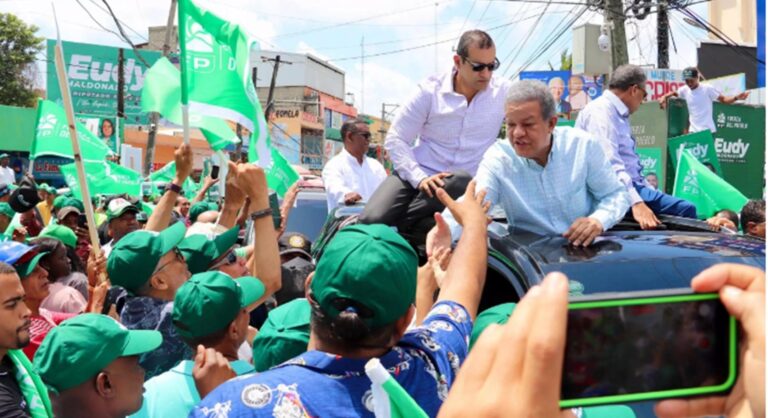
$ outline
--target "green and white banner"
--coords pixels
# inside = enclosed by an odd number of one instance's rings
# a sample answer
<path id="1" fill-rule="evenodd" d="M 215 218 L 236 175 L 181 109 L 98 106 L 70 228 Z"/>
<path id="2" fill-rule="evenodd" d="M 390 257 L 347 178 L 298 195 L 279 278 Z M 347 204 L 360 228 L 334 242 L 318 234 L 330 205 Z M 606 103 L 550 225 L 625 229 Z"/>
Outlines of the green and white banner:
<path id="1" fill-rule="evenodd" d="M 84 162 L 86 177 L 88 184 L 88 190 L 92 193 L 98 193 L 108 195 L 125 193 L 131 196 L 140 196 L 142 178 L 139 173 L 126 167 L 121 166 L 108 161 L 96 162 Z M 60 166 L 61 172 L 73 195 L 78 198 L 82 198 L 75 163 Z"/>
<path id="2" fill-rule="evenodd" d="M 729 209 L 739 213 L 748 199 L 735 188 L 704 165 L 687 149 L 682 149 L 676 172 L 673 195 L 689 201 L 695 205 L 699 217 L 704 219 L 713 216 L 718 210 Z"/>
<path id="3" fill-rule="evenodd" d="M 70 92 L 75 113 L 92 115 L 99 117 L 114 117 L 117 113 L 117 92 L 119 48 L 63 41 L 64 57 Z M 124 92 L 126 123 L 130 125 L 137 124 L 148 124 L 147 114 L 141 108 L 141 93 L 147 68 L 136 56 L 132 49 L 123 49 L 124 62 L 123 66 L 125 86 Z M 50 38 L 47 42 L 48 59 L 47 70 L 47 99 L 60 104 L 63 101 L 53 58 L 56 41 Z M 163 55 L 158 51 L 142 51 L 140 53 L 141 57 L 151 65 Z"/>
<path id="4" fill-rule="evenodd" d="M 709 130 L 697 132 L 668 139 L 669 154 L 673 167 L 676 167 L 679 156 L 683 149 L 688 150 L 692 156 L 719 176 L 722 176 L 722 171 L 716 150 L 712 134 Z"/>
<path id="5" fill-rule="evenodd" d="M 29 158 L 33 159 L 44 155 L 74 158 L 73 150 L 66 115 L 64 109 L 55 103 L 47 100 L 38 100 L 37 123 Z M 104 161 L 107 155 L 113 154 L 106 143 L 91 132 L 80 122 L 76 122 L 76 130 L 78 135 L 81 154 L 84 161 Z"/>

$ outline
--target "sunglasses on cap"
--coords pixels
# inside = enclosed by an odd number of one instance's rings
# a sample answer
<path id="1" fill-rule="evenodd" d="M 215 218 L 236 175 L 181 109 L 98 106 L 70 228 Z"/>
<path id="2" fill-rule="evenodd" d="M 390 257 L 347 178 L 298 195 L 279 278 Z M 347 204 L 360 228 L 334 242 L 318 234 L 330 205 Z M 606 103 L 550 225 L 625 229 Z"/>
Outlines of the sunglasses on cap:
<path id="1" fill-rule="evenodd" d="M 233 250 L 229 250 L 223 258 L 214 264 L 210 266 L 209 271 L 223 266 L 230 265 L 237 263 L 238 257 Z"/>
<path id="2" fill-rule="evenodd" d="M 495 57 L 493 62 L 489 64 L 481 63 L 476 63 L 468 59 L 468 57 L 462 56 L 462 59 L 471 65 L 473 71 L 478 72 L 482 72 L 486 67 L 490 72 L 497 70 L 500 66 L 500 61 Z"/>

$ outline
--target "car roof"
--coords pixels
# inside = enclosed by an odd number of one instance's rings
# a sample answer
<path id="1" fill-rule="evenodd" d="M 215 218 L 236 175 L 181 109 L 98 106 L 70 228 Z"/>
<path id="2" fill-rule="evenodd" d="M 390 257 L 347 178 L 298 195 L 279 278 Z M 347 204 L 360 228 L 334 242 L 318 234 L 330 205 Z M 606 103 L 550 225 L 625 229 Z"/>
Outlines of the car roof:
<path id="1" fill-rule="evenodd" d="M 582 287 L 581 292 L 586 293 L 687 287 L 691 278 L 700 271 L 712 265 L 723 262 L 735 262 L 765 268 L 765 241 L 752 237 L 709 232 L 669 231 L 609 231 L 600 236 L 589 248 L 569 246 L 567 240 L 561 237 L 545 237 L 527 232 L 510 230 L 504 225 L 494 223 L 489 230 L 490 245 L 489 250 L 497 257 L 516 267 L 529 286 L 538 283 L 548 272 L 561 271 Z"/>

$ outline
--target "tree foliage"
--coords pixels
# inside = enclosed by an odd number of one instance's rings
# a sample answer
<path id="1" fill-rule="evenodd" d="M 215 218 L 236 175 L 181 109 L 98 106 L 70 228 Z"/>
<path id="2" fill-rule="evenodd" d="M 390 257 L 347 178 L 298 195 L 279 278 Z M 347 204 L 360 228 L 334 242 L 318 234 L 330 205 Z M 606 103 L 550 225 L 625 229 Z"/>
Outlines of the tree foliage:
<path id="1" fill-rule="evenodd" d="M 572 64 L 573 58 L 572 54 L 566 50 L 561 53 L 560 62 L 561 60 L 560 70 L 566 71 L 570 71 L 572 68 Z"/>
<path id="2" fill-rule="evenodd" d="M 34 64 L 37 54 L 42 51 L 44 38 L 34 36 L 38 29 L 35 25 L 28 25 L 13 14 L 0 12 L 0 104 L 29 107 L 35 106 L 36 97 L 33 91 L 35 69 Z"/>

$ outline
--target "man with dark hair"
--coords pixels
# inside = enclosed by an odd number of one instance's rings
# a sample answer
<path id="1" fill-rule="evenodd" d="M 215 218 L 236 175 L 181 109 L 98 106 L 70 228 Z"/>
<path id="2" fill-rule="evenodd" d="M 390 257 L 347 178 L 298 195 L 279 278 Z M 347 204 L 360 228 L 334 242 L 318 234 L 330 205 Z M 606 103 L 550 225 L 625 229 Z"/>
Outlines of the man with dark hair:
<path id="1" fill-rule="evenodd" d="M 222 354 L 236 375 L 242 375 L 254 371 L 253 365 L 238 359 L 238 349 L 245 341 L 248 334 L 249 308 L 263 296 L 265 290 L 264 286 L 257 278 L 251 277 L 234 278 L 222 272 L 206 272 L 195 275 L 180 287 L 175 297 L 172 315 L 174 326 L 185 342 L 200 355 L 205 349 L 213 349 Z M 190 411 L 200 400 L 200 395 L 196 389 L 193 374 L 194 361 L 185 359 L 170 370 L 149 380 L 144 384 L 145 392 L 145 400 L 141 410 L 130 418 L 145 418 L 186 417 Z"/>
<path id="2" fill-rule="evenodd" d="M 762 199 L 758 200 L 753 200 L 748 201 L 741 210 L 740 220 L 743 233 L 749 235 L 765 239 L 766 234 L 765 231 L 765 200 Z"/>
<path id="3" fill-rule="evenodd" d="M 139 208 L 122 198 L 115 198 L 110 201 L 107 206 L 107 234 L 112 240 L 102 247 L 102 249 L 107 257 L 116 243 L 125 236 L 131 232 L 141 229 L 137 219 L 137 214 L 141 212 Z"/>
<path id="4" fill-rule="evenodd" d="M 504 102 L 510 81 L 493 74 L 501 65 L 497 58 L 494 42 L 488 34 L 479 30 L 470 30 L 461 35 L 453 60 L 454 65 L 451 71 L 441 75 L 435 75 L 420 84 L 417 94 L 403 104 L 388 131 L 385 145 L 396 172 L 384 181 L 368 202 L 360 220 L 366 224 L 381 223 L 397 227 L 402 232 L 409 232 L 424 219 L 432 225 L 431 217 L 434 212 L 442 211 L 444 207 L 435 196 L 436 189 L 443 188 L 455 199 L 463 193 L 467 183 L 476 172 L 483 154 L 496 141 L 504 116 Z"/>
<path id="5" fill-rule="evenodd" d="M 659 99 L 660 105 L 663 110 L 666 106 L 667 102 L 670 97 L 679 97 L 685 100 L 687 105 L 689 116 L 689 132 L 697 132 L 705 130 L 709 130 L 714 133 L 716 129 L 713 117 L 713 101 L 718 101 L 725 104 L 730 104 L 736 101 L 746 99 L 750 93 L 746 91 L 734 96 L 725 96 L 718 91 L 715 87 L 707 85 L 701 83 L 698 69 L 694 67 L 688 67 L 683 70 L 683 76 L 686 85 L 679 88 L 675 91 L 670 92 Z"/>
<path id="6" fill-rule="evenodd" d="M 16 184 L 16 180 L 14 170 L 9 166 L 10 160 L 10 156 L 6 153 L 2 153 L 0 156 L 0 183 L 11 184 Z"/>
<path id="7" fill-rule="evenodd" d="M 366 363 L 376 356 L 385 367 L 398 371 L 393 376 L 430 416 L 435 416 L 467 353 L 467 344 L 485 280 L 487 250 L 486 215 L 482 204 L 484 193 L 475 194 L 475 182 L 470 182 L 463 201 L 455 202 L 440 188 L 437 195 L 464 225 L 465 231 L 455 251 L 437 300 L 420 327 L 406 331 L 415 314 L 417 256 L 413 249 L 401 236 L 385 225 L 354 225 L 341 229 L 329 244 L 314 275 L 308 279 L 307 294 L 311 312 L 311 338 L 316 348 L 265 372 L 229 381 L 218 387 L 195 408 L 190 416 L 200 418 L 210 416 L 211 411 L 227 408 L 231 416 L 280 416 L 287 410 L 293 411 L 292 416 L 370 416 L 373 412 L 371 382 L 365 372 Z"/>
<path id="8" fill-rule="evenodd" d="M 367 123 L 361 119 L 353 118 L 345 121 L 341 128 L 341 134 L 344 146 L 341 152 L 328 161 L 322 171 L 322 175 L 327 197 L 328 208 L 329 212 L 341 205 L 351 205 L 361 201 L 368 201 L 378 187 L 386 179 L 386 172 L 383 166 L 376 160 L 366 156 L 369 148 L 371 134 Z"/>
<path id="9" fill-rule="evenodd" d="M 30 418 L 31 400 L 28 386 L 22 389 L 17 377 L 23 375 L 28 376 L 31 370 L 25 370 L 20 360 L 26 358 L 20 349 L 28 345 L 30 341 L 31 312 L 24 302 L 25 293 L 18 275 L 11 265 L 0 261 L 0 327 L 0 416 L 12 418 Z M 43 394 L 46 400 L 48 394 Z M 6 245 L 0 242 L 0 246 Z"/>
<path id="10" fill-rule="evenodd" d="M 601 144 L 616 174 L 629 194 L 632 215 L 643 229 L 651 229 L 661 225 L 656 214 L 665 214 L 696 218 L 696 207 L 689 202 L 666 194 L 650 187 L 642 176 L 641 167 L 636 149 L 636 142 L 632 134 L 629 115 L 637 111 L 647 95 L 645 72 L 638 66 L 627 64 L 618 67 L 611 75 L 608 89 L 598 98 L 587 105 L 578 115 L 575 126 L 592 134 Z"/>

